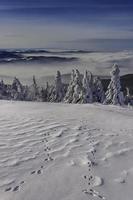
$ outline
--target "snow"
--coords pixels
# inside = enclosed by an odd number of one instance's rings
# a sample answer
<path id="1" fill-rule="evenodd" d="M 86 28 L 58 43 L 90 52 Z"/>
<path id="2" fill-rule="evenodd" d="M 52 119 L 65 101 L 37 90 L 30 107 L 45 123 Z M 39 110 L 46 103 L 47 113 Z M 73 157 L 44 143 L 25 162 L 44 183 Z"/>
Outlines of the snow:
<path id="1" fill-rule="evenodd" d="M 120 76 L 119 75 L 120 71 L 118 65 L 116 64 L 114 64 L 111 72 L 111 79 L 110 83 L 108 87 L 108 89 L 105 94 L 106 95 L 105 104 L 108 103 L 106 104 L 110 103 L 114 105 L 124 105 L 124 95 L 122 91 L 121 90 Z"/>
<path id="2" fill-rule="evenodd" d="M 0 191 L 0 200 L 76 200 L 100 200 L 131 200 L 133 195 L 132 185 L 133 181 L 133 125 L 132 121 L 133 117 L 133 112 L 132 108 L 122 107 L 110 105 L 92 104 L 74 104 L 52 103 L 32 102 L 2 101 L 1 99 L 0 104 Z"/>
<path id="3" fill-rule="evenodd" d="M 133 52 L 132 50 L 113 52 L 105 52 L 79 53 L 74 52 L 72 53 L 62 53 L 57 50 L 53 53 L 49 53 L 49 56 L 62 58 L 63 57 L 70 59 L 73 57 L 78 59 L 67 62 L 67 60 L 62 62 L 57 62 L 57 60 L 50 62 L 48 58 L 48 62 L 43 62 L 43 63 L 35 61 L 35 63 L 31 63 L 27 62 L 23 63 L 22 62 L 15 64 L 14 63 L 0 64 L 0 78 L 9 83 L 11 83 L 14 76 L 18 77 L 22 83 L 23 84 L 28 84 L 28 85 L 32 84 L 32 77 L 35 73 L 37 80 L 40 78 L 41 85 L 45 83 L 50 79 L 53 84 L 54 81 L 53 76 L 57 72 L 55 71 L 60 70 L 62 74 L 68 74 L 73 68 L 75 65 L 82 74 L 87 70 L 91 71 L 94 75 L 103 76 L 108 76 L 111 69 L 113 63 L 118 63 L 119 66 L 121 66 L 121 75 L 128 74 L 132 74 L 133 72 Z M 49 57 L 47 53 L 36 53 L 32 54 L 29 54 L 29 56 L 45 56 Z M 8 69 L 11 68 L 11 70 Z M 49 78 L 52 77 L 51 79 Z"/>
<path id="4" fill-rule="evenodd" d="M 50 97 L 50 102 L 61 102 L 63 99 L 65 95 L 64 86 L 63 87 L 62 79 L 60 71 L 57 71 L 57 73 L 55 79 L 55 85 L 53 87 L 53 91 Z"/>
<path id="5" fill-rule="evenodd" d="M 83 98 L 82 102 L 87 103 L 92 103 L 93 102 L 93 98 L 92 83 L 92 79 L 89 77 L 88 72 L 87 70 L 84 75 L 83 79 L 82 83 L 83 81 L 83 88 L 84 88 L 83 92 L 84 96 L 83 94 Z"/>

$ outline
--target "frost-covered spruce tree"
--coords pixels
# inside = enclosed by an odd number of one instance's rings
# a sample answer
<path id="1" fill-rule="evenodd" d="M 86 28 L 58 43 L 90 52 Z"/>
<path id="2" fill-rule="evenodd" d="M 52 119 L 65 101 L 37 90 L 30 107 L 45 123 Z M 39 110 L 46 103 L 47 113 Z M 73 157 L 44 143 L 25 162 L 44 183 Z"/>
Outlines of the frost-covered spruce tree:
<path id="1" fill-rule="evenodd" d="M 23 94 L 24 100 L 28 101 L 32 100 L 29 98 L 29 85 L 28 87 L 27 85 L 23 87 Z"/>
<path id="2" fill-rule="evenodd" d="M 111 72 L 111 80 L 108 87 L 106 94 L 105 92 L 106 97 L 104 103 L 105 104 L 121 105 L 125 104 L 124 103 L 124 96 L 122 91 L 121 90 L 120 76 L 119 75 L 120 71 L 118 65 L 116 64 L 114 64 Z"/>
<path id="3" fill-rule="evenodd" d="M 5 89 L 5 85 L 3 80 L 1 80 L 0 83 L 0 90 L 1 90 Z"/>
<path id="4" fill-rule="evenodd" d="M 46 97 L 46 101 L 49 101 L 50 91 L 50 87 L 48 82 L 47 81 L 45 91 Z"/>
<path id="5" fill-rule="evenodd" d="M 72 70 L 71 77 L 67 90 L 66 94 L 64 98 L 64 102 L 69 103 L 71 103 L 73 99 L 74 88 L 75 84 L 74 85 L 75 76 L 75 72 L 76 71 Z"/>
<path id="6" fill-rule="evenodd" d="M 74 91 L 72 101 L 72 103 L 82 103 L 83 97 L 83 89 L 81 75 L 78 70 L 77 68 L 75 71 L 74 86 Z"/>
<path id="7" fill-rule="evenodd" d="M 21 93 L 23 91 L 23 87 L 18 78 L 15 77 L 12 84 L 12 89 L 13 89 Z"/>
<path id="8" fill-rule="evenodd" d="M 93 101 L 93 95 L 91 85 L 92 87 L 90 80 L 91 80 L 89 75 L 88 72 L 89 71 L 86 71 L 83 78 L 82 82 L 83 88 L 81 93 L 82 95 L 81 99 L 81 103 L 92 103 Z"/>
<path id="9" fill-rule="evenodd" d="M 36 80 L 35 76 L 33 76 L 33 88 L 34 92 L 33 90 L 35 97 L 36 98 L 38 98 L 39 94 L 39 90 Z"/>
<path id="10" fill-rule="evenodd" d="M 92 93 L 92 102 L 96 101 L 95 100 L 95 91 L 94 78 L 93 74 L 89 71 L 88 70 L 88 75 L 89 83 Z"/>
<path id="11" fill-rule="evenodd" d="M 45 102 L 47 101 L 47 93 L 46 89 L 42 87 L 40 91 L 40 101 Z"/>
<path id="12" fill-rule="evenodd" d="M 64 91 L 64 84 L 63 86 L 60 70 L 59 72 L 58 70 L 56 75 L 54 89 L 53 87 L 52 93 L 50 97 L 50 101 L 53 102 L 61 102 L 63 99 L 65 94 Z"/>
<path id="13" fill-rule="evenodd" d="M 95 91 L 94 78 L 93 74 L 89 71 L 86 73 L 88 74 L 87 77 L 90 90 L 91 90 L 92 96 L 90 94 L 90 103 L 95 101 Z"/>
<path id="14" fill-rule="evenodd" d="M 6 85 L 5 85 L 3 80 L 1 80 L 0 83 L 0 99 L 1 99 L 5 96 L 7 96 L 7 90 Z"/>
<path id="15" fill-rule="evenodd" d="M 28 90 L 27 99 L 29 99 L 31 101 L 38 101 L 40 97 L 38 96 L 40 95 L 39 92 L 39 88 L 37 84 L 35 76 L 34 75 L 32 80 L 33 82 L 31 86 L 29 86 Z"/>
<path id="16" fill-rule="evenodd" d="M 94 89 L 93 96 L 94 94 L 94 99 L 96 102 L 103 103 L 105 99 L 105 94 L 102 83 L 99 77 L 95 77 L 94 80 Z"/>
<path id="17" fill-rule="evenodd" d="M 19 79 L 18 79 L 15 77 L 11 86 L 11 98 L 15 100 L 23 100 L 24 99 L 23 94 L 23 86 L 20 82 Z"/>

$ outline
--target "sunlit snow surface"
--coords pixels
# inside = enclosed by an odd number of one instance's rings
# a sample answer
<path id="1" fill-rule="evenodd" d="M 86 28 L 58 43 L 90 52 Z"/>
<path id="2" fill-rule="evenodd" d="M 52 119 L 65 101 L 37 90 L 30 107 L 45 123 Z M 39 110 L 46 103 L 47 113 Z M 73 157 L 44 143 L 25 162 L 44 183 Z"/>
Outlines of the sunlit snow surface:
<path id="1" fill-rule="evenodd" d="M 77 105 L 28 102 L 16 102 L 0 101 L 0 200 L 89 200 L 97 200 L 101 199 L 114 200 L 131 200 L 133 195 L 132 185 L 133 187 L 133 112 L 132 108 L 122 108 L 114 106 L 94 105 Z"/>

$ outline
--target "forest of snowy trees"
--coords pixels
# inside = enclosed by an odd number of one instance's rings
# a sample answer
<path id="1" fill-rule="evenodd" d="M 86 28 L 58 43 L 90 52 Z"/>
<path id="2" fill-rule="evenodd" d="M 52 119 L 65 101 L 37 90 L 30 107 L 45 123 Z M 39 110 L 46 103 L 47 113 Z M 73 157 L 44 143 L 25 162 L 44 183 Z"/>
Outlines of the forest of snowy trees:
<path id="1" fill-rule="evenodd" d="M 12 100 L 31 101 L 54 102 L 77 103 L 91 103 L 96 102 L 104 104 L 122 105 L 126 104 L 133 105 L 133 99 L 128 92 L 125 97 L 121 88 L 120 78 L 119 74 L 121 73 L 117 64 L 114 64 L 112 68 L 111 75 L 111 79 L 107 89 L 107 91 L 104 91 L 102 83 L 99 77 L 93 76 L 92 72 L 86 71 L 85 71 L 84 75 L 81 75 L 78 69 L 74 70 L 72 70 L 71 77 L 70 81 L 68 85 L 63 83 L 62 81 L 62 77 L 60 71 L 57 71 L 57 73 L 55 77 L 55 81 L 53 85 L 49 85 L 48 81 L 45 87 L 41 87 L 37 84 L 35 76 L 33 76 L 33 81 L 32 85 L 28 86 L 26 86 L 22 85 L 18 78 L 15 77 L 12 84 L 8 85 L 3 82 L 3 79 L 0 83 L 0 99 Z"/>

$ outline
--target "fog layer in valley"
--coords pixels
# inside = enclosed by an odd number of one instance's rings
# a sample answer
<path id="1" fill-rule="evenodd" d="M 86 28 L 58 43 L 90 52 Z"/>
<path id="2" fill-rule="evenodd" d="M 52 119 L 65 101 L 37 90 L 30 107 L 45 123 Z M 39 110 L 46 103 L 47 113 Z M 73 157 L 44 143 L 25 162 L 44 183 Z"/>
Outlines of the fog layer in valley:
<path id="1" fill-rule="evenodd" d="M 20 55 L 24 56 L 24 58 L 15 60 L 14 58 L 8 57 L 8 59 L 0 60 L 0 78 L 3 79 L 8 82 L 11 82 L 14 76 L 18 77 L 22 82 L 23 83 L 25 83 L 30 84 L 33 75 L 36 75 L 36 78 L 44 81 L 45 83 L 45 77 L 47 77 L 55 75 L 56 71 L 60 70 L 62 74 L 65 74 L 70 73 L 73 68 L 78 68 L 81 72 L 81 73 L 85 71 L 86 69 L 89 70 L 96 75 L 109 76 L 109 72 L 113 64 L 113 63 L 117 63 L 120 67 L 121 71 L 121 75 L 132 73 L 133 73 L 133 67 L 132 69 L 133 59 L 133 51 L 106 52 L 100 52 L 78 51 L 62 51 L 60 50 L 56 51 L 50 50 L 52 51 L 47 51 L 25 52 L 19 51 Z"/>

